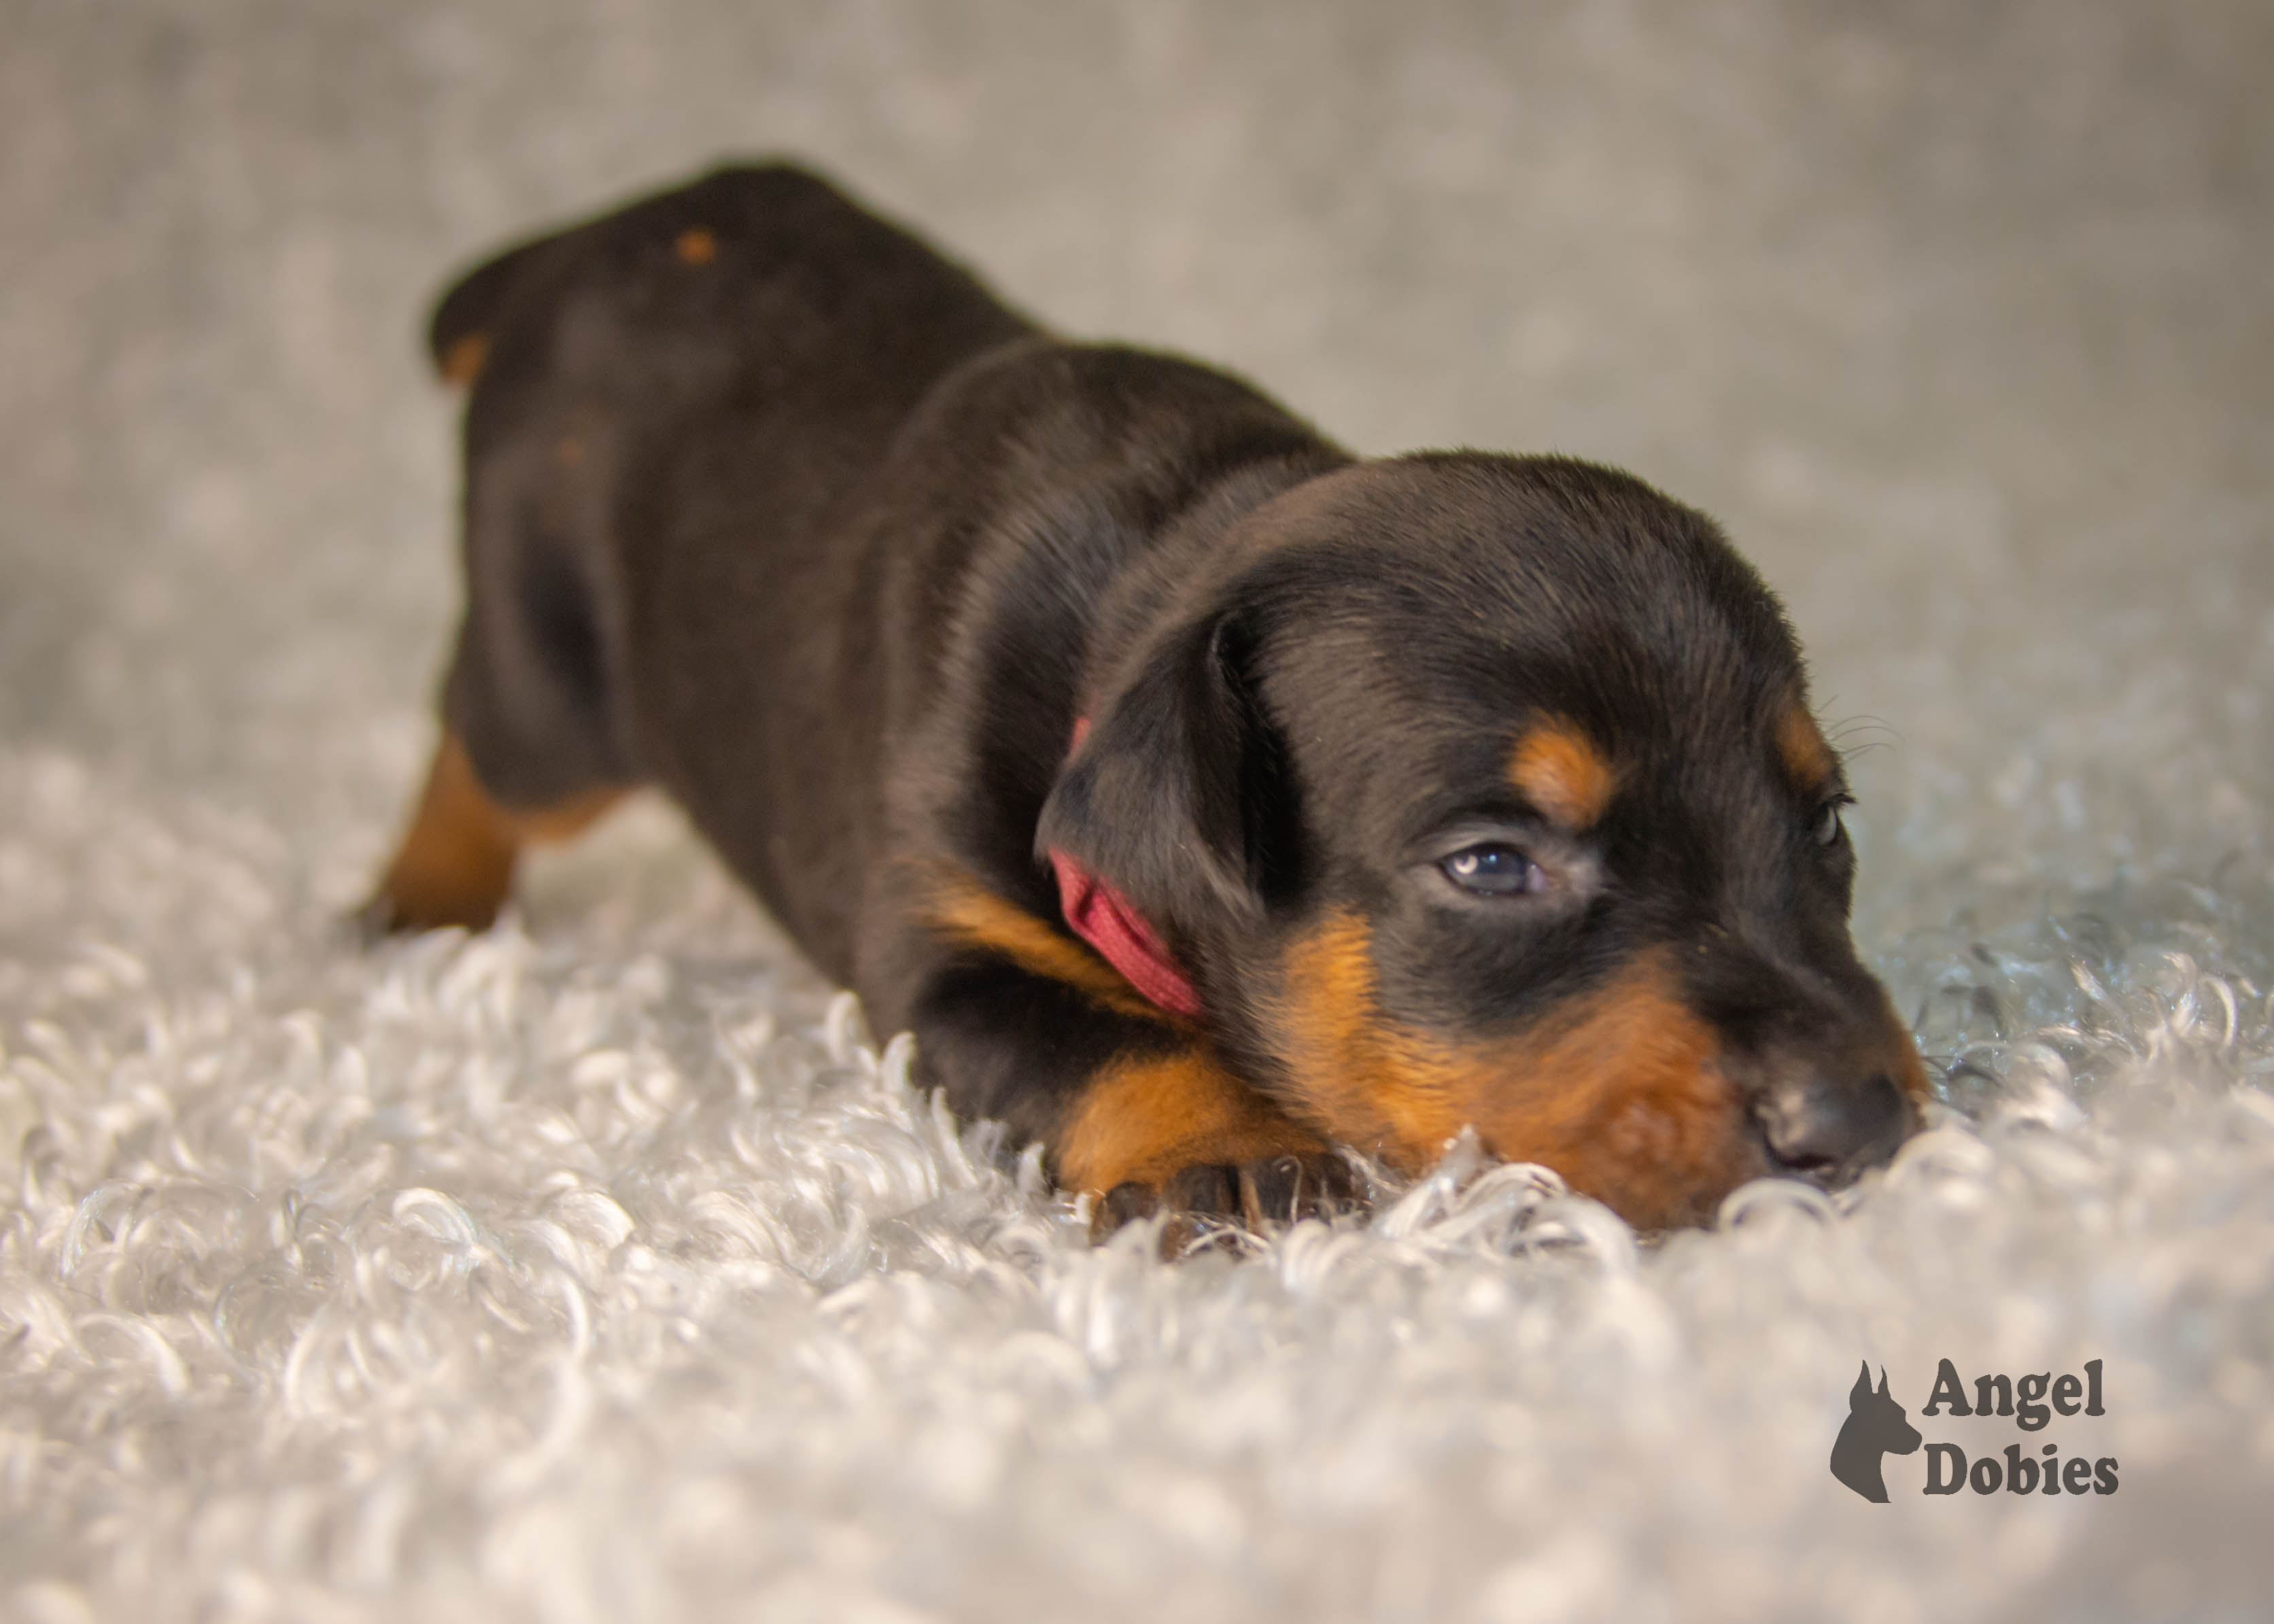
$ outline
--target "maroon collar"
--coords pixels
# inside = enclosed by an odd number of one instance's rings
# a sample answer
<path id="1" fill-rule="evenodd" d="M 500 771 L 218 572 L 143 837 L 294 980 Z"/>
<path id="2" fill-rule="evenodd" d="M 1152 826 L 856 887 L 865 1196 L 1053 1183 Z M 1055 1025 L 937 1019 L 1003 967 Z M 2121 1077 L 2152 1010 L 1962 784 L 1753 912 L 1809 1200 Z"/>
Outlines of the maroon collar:
<path id="1" fill-rule="evenodd" d="M 1048 853 L 1057 877 L 1063 916 L 1074 933 L 1091 945 L 1148 1000 L 1164 1010 L 1195 1020 L 1204 1011 L 1199 995 L 1150 925 L 1118 889 L 1094 874 L 1062 849 L 1051 848 Z"/>
<path id="2" fill-rule="evenodd" d="M 1152 926 L 1118 889 L 1095 874 L 1062 849 L 1052 847 L 1048 853 L 1058 883 L 1062 914 L 1069 928 L 1103 956 L 1140 994 L 1159 1008 L 1191 1019 L 1200 1019 L 1204 1007 L 1197 991 Z M 1087 717 L 1075 720 L 1071 748 L 1078 748 L 1089 728 Z"/>

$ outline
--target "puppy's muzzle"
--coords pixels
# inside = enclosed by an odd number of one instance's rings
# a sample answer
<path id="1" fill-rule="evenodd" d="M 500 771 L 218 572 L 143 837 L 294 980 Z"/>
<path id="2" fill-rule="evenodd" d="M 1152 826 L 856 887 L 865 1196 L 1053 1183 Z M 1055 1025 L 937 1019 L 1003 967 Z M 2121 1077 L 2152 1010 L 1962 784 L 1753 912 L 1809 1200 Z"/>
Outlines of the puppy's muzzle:
<path id="1" fill-rule="evenodd" d="M 1779 1172 L 1831 1188 L 1848 1183 L 1868 1169 L 1885 1163 L 1916 1125 L 1916 1110 L 1890 1071 L 1788 1063 L 1753 1103 L 1752 1111 L 1768 1155 Z"/>

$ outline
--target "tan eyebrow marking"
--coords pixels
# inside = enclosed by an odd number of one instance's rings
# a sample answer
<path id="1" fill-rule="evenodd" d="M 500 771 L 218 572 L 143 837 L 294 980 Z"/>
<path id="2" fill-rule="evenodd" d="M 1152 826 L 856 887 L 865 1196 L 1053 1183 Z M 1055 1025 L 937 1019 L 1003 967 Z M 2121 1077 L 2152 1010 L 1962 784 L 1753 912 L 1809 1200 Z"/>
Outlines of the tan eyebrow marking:
<path id="1" fill-rule="evenodd" d="M 1796 702 L 1788 705 L 1776 723 L 1775 744 L 1780 761 L 1795 787 L 1808 795 L 1818 795 L 1831 789 L 1837 780 L 1838 760 L 1805 707 Z"/>
<path id="2" fill-rule="evenodd" d="M 699 266 L 710 263 L 717 254 L 717 240 L 714 233 L 706 227 L 691 227 L 681 233 L 674 239 L 674 250 L 681 261 L 691 266 Z"/>
<path id="3" fill-rule="evenodd" d="M 1575 831 L 1586 829 L 1600 819 L 1615 786 L 1615 775 L 1609 762 L 1590 740 L 1569 721 L 1552 719 L 1535 726 L 1518 740 L 1507 769 L 1510 781 L 1533 806 L 1564 827 Z"/>

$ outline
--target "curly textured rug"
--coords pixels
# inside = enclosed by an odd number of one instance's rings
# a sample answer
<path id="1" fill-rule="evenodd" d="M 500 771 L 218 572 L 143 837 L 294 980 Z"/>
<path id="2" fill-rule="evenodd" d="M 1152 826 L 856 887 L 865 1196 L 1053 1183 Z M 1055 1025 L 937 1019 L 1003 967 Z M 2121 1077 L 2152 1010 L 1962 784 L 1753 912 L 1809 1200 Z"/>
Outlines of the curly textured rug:
<path id="1" fill-rule="evenodd" d="M 2274 1596 L 2263 1521 L 2274 1497 L 2274 152 L 2253 83 L 2274 27 L 2249 0 L 2157 12 L 2074 0 L 1863 12 L 1794 4 L 1306 7 L 864 4 L 298 7 L 280 0 L 163 0 L 132 14 L 34 3 L 11 12 L 0 94 L 0 1604 L 26 1620 L 1769 1620 L 2246 1619 Z M 658 805 L 539 866 L 523 916 L 490 935 L 351 951 L 335 924 L 378 860 L 427 739 L 420 703 L 450 615 L 448 406 L 421 376 L 412 329 L 446 268 L 504 235 L 733 151 L 794 147 L 941 236 L 1047 317 L 1229 359 L 1362 447 L 1475 441 L 1619 460 L 1721 515 L 1792 602 L 1833 720 L 1863 715 L 1860 936 L 1949 1079 L 1940 1122 L 1868 1187 L 1829 1202 L 1788 1185 L 1741 1192 L 1717 1229 L 1648 1245 L 1533 1170 L 1449 1163 L 1367 1224 L 1300 1227 L 1241 1256 L 1163 1267 L 1133 1237 L 1096 1251 L 1027 1162 L 941 1116 Z M 1831 1475 L 1862 1360 L 1929 1447 L 1885 1458 L 1885 1506 Z M 2047 1448 L 2108 1467 L 2112 1492 L 2019 1492 Z M 2017 1384 L 2018 1414 L 1925 1412 L 1945 1359 L 1971 1400 Z"/>

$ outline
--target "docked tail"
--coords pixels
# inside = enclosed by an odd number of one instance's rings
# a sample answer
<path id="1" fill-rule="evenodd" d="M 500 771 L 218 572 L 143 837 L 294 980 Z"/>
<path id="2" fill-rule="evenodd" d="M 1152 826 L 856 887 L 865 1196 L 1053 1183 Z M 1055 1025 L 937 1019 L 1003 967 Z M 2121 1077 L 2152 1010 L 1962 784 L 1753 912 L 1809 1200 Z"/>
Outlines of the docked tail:
<path id="1" fill-rule="evenodd" d="M 521 244 L 484 263 L 458 280 L 441 297 L 431 320 L 427 335 L 428 350 L 438 372 L 446 382 L 459 387 L 471 387 L 486 361 L 499 316 L 536 259 L 559 239 L 557 235 Z"/>
<path id="2" fill-rule="evenodd" d="M 507 323 L 542 317 L 526 306 L 556 306 L 580 284 L 621 278 L 624 267 L 606 263 L 609 246 L 661 234 L 667 242 L 688 223 L 707 226 L 716 218 L 787 214 L 796 201 L 810 206 L 817 194 L 851 210 L 825 184 L 788 164 L 723 167 L 678 188 L 648 197 L 609 214 L 575 222 L 505 250 L 460 277 L 440 297 L 429 325 L 427 342 L 433 364 L 444 381 L 463 387 L 475 382 Z"/>

